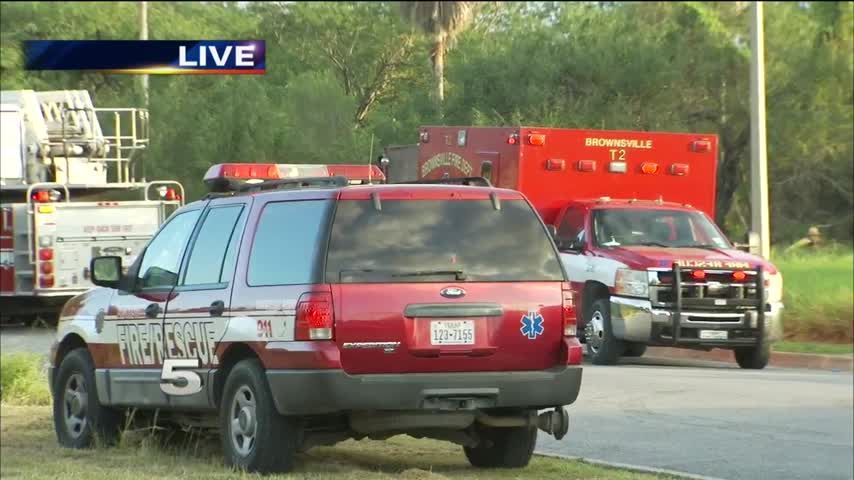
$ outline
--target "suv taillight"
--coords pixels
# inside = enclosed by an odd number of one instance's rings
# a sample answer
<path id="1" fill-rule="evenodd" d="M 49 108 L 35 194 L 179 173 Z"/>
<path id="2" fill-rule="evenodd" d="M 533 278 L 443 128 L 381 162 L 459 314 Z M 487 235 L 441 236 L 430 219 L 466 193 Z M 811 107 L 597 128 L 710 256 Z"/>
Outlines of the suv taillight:
<path id="1" fill-rule="evenodd" d="M 296 310 L 295 335 L 295 340 L 329 340 L 333 339 L 334 326 L 334 317 L 331 294 L 324 292 L 309 292 L 303 294 L 299 299 Z"/>
<path id="2" fill-rule="evenodd" d="M 575 337 L 577 333 L 576 329 L 577 321 L 573 290 L 569 283 L 564 283 L 562 288 L 563 292 L 562 313 L 563 326 L 564 336 L 569 337 Z"/>

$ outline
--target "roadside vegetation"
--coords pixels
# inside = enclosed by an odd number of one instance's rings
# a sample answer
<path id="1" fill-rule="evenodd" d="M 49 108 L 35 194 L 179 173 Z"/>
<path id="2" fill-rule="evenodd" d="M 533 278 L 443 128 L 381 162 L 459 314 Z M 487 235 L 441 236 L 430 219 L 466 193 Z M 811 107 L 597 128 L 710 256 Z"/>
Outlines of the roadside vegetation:
<path id="1" fill-rule="evenodd" d="M 0 401 L 0 477 L 33 479 L 50 478 L 85 478 L 89 480 L 135 480 L 139 478 L 222 479 L 241 479 L 258 477 L 229 470 L 222 463 L 218 437 L 211 433 L 203 434 L 150 428 L 125 432 L 119 446 L 109 449 L 71 450 L 58 447 L 53 429 L 49 395 L 42 357 L 34 354 L 0 356 Z M 461 447 L 445 442 L 400 436 L 384 441 L 347 441 L 333 447 L 317 447 L 301 455 L 295 473 L 266 477 L 273 479 L 324 479 L 335 480 L 368 479 L 436 480 L 449 479 L 503 479 L 534 478 L 547 480 L 594 479 L 618 480 L 668 478 L 601 467 L 582 462 L 535 456 L 528 468 L 521 470 L 479 470 L 469 466 Z"/>
<path id="2" fill-rule="evenodd" d="M 781 255 L 774 259 L 774 263 L 782 271 L 785 308 L 783 318 L 785 341 L 777 345 L 777 350 L 809 353 L 851 353 L 854 340 L 854 254 L 850 247 L 841 247 L 822 252 Z M 832 346 L 816 345 L 823 344 L 842 344 Z"/>

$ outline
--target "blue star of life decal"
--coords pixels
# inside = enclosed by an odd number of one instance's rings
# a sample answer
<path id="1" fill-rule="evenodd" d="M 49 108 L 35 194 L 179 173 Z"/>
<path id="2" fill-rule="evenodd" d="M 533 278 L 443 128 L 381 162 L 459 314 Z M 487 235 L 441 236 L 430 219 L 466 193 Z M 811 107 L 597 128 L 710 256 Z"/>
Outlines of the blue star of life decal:
<path id="1" fill-rule="evenodd" d="M 521 333 L 530 340 L 534 340 L 545 331 L 543 326 L 544 320 L 541 314 L 532 310 L 522 317 L 521 320 L 522 327 L 520 329 Z"/>

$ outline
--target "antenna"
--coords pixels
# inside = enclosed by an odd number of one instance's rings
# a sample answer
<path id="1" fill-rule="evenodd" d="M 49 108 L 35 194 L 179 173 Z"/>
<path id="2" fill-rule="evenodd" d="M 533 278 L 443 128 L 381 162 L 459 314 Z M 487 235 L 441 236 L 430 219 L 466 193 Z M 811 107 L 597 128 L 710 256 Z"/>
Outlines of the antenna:
<path id="1" fill-rule="evenodd" d="M 372 169 L 373 149 L 374 137 L 374 133 L 372 133 L 371 137 L 371 141 L 368 160 L 368 184 L 372 184 Z"/>

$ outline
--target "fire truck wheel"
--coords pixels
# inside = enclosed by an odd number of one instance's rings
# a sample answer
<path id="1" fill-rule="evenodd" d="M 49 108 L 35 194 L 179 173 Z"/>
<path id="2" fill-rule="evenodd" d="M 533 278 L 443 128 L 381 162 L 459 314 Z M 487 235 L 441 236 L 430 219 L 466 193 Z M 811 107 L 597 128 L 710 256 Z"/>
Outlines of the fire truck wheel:
<path id="1" fill-rule="evenodd" d="M 770 357 L 770 343 L 766 337 L 757 347 L 742 347 L 734 349 L 735 358 L 741 369 L 764 369 L 768 364 Z"/>
<path id="2" fill-rule="evenodd" d="M 612 332 L 610 312 L 610 301 L 606 298 L 600 298 L 595 301 L 589 311 L 584 332 L 587 350 L 594 365 L 614 365 L 625 350 L 624 342 L 614 337 Z"/>
<path id="3" fill-rule="evenodd" d="M 297 421 L 279 414 L 275 407 L 263 368 L 257 359 L 249 359 L 241 361 L 234 366 L 227 377 L 220 405 L 220 433 L 226 465 L 250 472 L 267 473 L 288 472 L 293 468 L 295 454 L 300 444 L 300 429 Z"/>
<path id="4" fill-rule="evenodd" d="M 465 454 L 472 466 L 480 468 L 521 468 L 527 466 L 532 456 L 536 443 L 538 429 L 529 427 L 505 427 L 499 428 L 480 426 L 478 432 L 481 442 L 477 447 L 464 447 Z"/>
<path id="5" fill-rule="evenodd" d="M 62 361 L 56 374 L 53 389 L 53 413 L 55 429 L 60 446 L 71 448 L 88 448 L 99 442 L 105 445 L 114 445 L 119 439 L 122 416 L 120 412 L 100 404 L 94 377 L 94 366 L 89 352 L 84 348 L 78 348 L 68 353 Z"/>
<path id="6" fill-rule="evenodd" d="M 627 357 L 642 357 L 647 349 L 647 345 L 642 343 L 627 343 L 623 355 Z"/>

